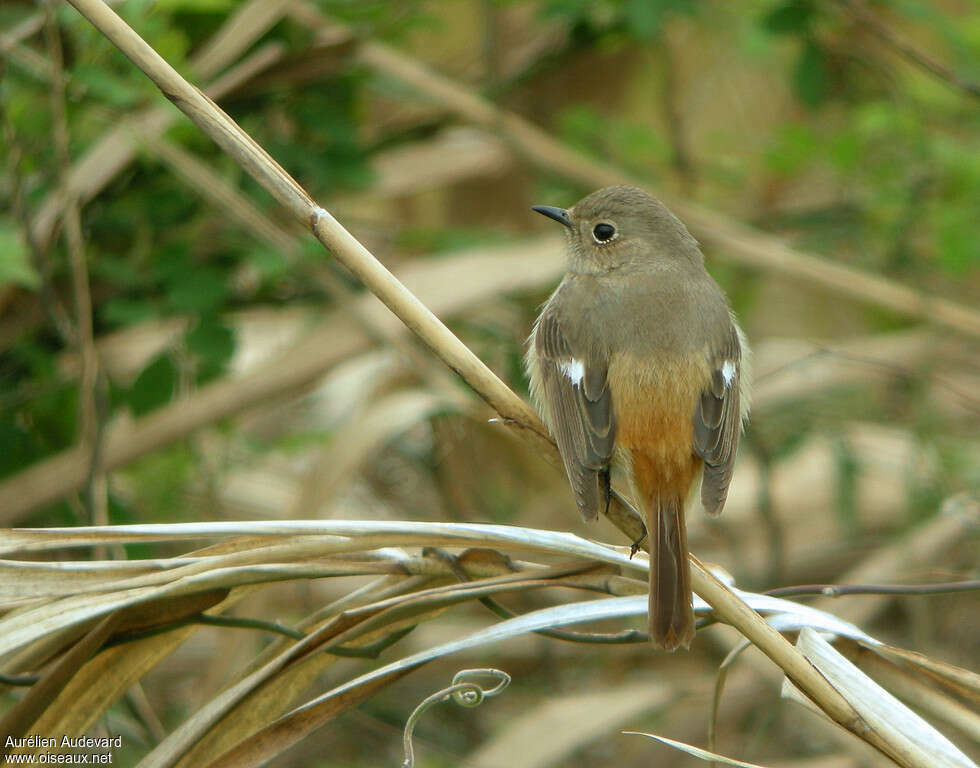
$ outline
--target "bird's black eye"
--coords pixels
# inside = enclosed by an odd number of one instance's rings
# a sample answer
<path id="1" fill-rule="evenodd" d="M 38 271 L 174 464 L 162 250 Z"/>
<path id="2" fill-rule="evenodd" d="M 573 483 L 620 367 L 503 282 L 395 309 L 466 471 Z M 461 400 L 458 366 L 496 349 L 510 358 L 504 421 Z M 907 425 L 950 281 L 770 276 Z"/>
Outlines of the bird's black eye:
<path id="1" fill-rule="evenodd" d="M 598 223 L 593 230 L 593 236 L 597 243 L 606 243 L 613 239 L 616 234 L 616 230 L 613 225 L 606 223 Z"/>

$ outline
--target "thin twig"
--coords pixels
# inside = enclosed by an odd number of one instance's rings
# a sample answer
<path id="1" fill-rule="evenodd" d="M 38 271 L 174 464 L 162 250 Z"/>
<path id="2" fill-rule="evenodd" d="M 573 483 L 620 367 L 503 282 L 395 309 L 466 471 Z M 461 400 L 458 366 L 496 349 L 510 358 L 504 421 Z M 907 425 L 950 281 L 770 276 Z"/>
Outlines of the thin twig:
<path id="1" fill-rule="evenodd" d="M 406 636 L 415 630 L 417 625 L 413 624 L 390 633 L 372 643 L 361 646 L 346 646 L 336 645 L 329 648 L 329 653 L 336 656 L 351 658 L 357 658 L 378 659 L 384 650 L 394 645 Z"/>
<path id="2" fill-rule="evenodd" d="M 649 642 L 649 635 L 639 630 L 628 629 L 615 633 L 590 633 L 559 629 L 535 630 L 535 634 L 563 641 L 585 644 L 611 645 Z M 437 547 L 426 547 L 422 554 L 434 556 L 443 562 L 460 582 L 471 582 L 470 577 L 462 567 L 457 556 Z M 499 617 L 505 619 L 515 618 L 518 614 L 509 610 L 491 596 L 478 597 L 478 601 Z"/>
<path id="3" fill-rule="evenodd" d="M 69 183 L 71 165 L 68 124 L 65 106 L 65 82 L 61 36 L 51 5 L 46 7 L 45 36 L 51 68 L 50 100 L 53 118 L 52 130 L 63 201 L 66 241 L 71 271 L 75 310 L 75 339 L 82 365 L 79 402 L 80 422 L 79 426 L 80 442 L 89 451 L 89 467 L 83 499 L 89 521 L 94 525 L 108 525 L 107 479 L 100 467 L 105 407 L 100 407 L 100 384 L 103 380 L 94 340 L 91 296 L 78 198 L 72 194 Z M 96 559 L 104 559 L 104 555 L 96 551 Z"/>
<path id="4" fill-rule="evenodd" d="M 968 580 L 964 581 L 948 582 L 932 584 L 884 584 L 880 585 L 866 584 L 843 585 L 837 584 L 811 584 L 782 587 L 766 590 L 764 594 L 781 597 L 807 595 L 814 595 L 826 597 L 838 597 L 854 595 L 926 595 L 973 591 L 980 590 L 980 580 Z"/>
<path id="5" fill-rule="evenodd" d="M 980 84 L 968 80 L 958 75 L 949 68 L 901 37 L 893 30 L 885 24 L 861 2 L 857 0 L 840 0 L 841 4 L 861 23 L 887 45 L 912 64 L 926 71 L 938 79 L 971 96 L 980 98 Z"/>
<path id="6" fill-rule="evenodd" d="M 11 675 L 0 673 L 0 684 L 13 687 L 30 687 L 39 681 L 41 677 L 39 674 L 33 674 Z"/>
<path id="7" fill-rule="evenodd" d="M 302 632 L 277 622 L 243 617 L 238 617 L 200 613 L 188 620 L 189 623 L 194 623 L 225 628 L 251 629 L 279 634 L 297 640 L 302 640 L 306 635 Z"/>

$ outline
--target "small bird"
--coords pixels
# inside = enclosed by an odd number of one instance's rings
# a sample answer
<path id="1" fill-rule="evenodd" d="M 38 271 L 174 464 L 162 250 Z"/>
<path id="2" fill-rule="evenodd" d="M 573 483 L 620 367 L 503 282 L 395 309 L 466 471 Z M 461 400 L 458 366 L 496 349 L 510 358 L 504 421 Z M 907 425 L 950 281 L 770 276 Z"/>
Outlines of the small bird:
<path id="1" fill-rule="evenodd" d="M 688 647 L 695 632 L 684 514 L 686 504 L 701 475 L 700 503 L 709 515 L 718 515 L 725 504 L 741 428 L 748 411 L 749 349 L 722 290 L 705 270 L 703 254 L 685 226 L 658 200 L 635 186 L 613 186 L 596 191 L 568 210 L 542 205 L 532 209 L 567 227 L 567 274 L 543 307 L 529 339 L 526 361 L 532 396 L 558 446 L 579 511 L 585 520 L 594 520 L 610 501 L 610 467 L 622 468 L 645 515 L 650 556 L 649 631 L 654 646 L 667 650 Z"/>

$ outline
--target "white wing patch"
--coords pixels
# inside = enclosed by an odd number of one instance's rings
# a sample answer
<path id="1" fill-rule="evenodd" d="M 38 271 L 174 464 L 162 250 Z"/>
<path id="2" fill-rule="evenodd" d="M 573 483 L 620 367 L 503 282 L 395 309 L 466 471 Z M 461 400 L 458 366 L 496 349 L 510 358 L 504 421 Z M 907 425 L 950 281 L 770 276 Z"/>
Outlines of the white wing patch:
<path id="1" fill-rule="evenodd" d="M 572 360 L 562 361 L 560 367 L 565 376 L 568 377 L 574 386 L 581 386 L 585 373 L 584 362 L 573 358 Z"/>
<path id="2" fill-rule="evenodd" d="M 736 371 L 735 364 L 730 360 L 725 360 L 721 370 L 725 383 L 726 388 L 732 385 Z"/>

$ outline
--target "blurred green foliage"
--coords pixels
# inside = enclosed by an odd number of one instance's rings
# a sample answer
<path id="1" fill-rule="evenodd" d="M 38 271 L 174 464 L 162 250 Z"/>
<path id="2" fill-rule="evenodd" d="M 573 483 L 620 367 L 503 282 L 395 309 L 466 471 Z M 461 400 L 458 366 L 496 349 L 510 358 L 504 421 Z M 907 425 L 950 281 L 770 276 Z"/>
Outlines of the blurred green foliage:
<path id="1" fill-rule="evenodd" d="M 776 73 L 797 103 L 784 120 L 757 137 L 756 146 L 729 146 L 725 126 L 718 126 L 718 152 L 693 157 L 690 190 L 708 203 L 735 199 L 759 226 L 789 233 L 807 248 L 946 293 L 973 290 L 980 264 L 980 112 L 977 100 L 895 55 L 848 14 L 844 5 L 797 0 L 719 5 L 691 0 L 542 0 L 534 23 L 568 30 L 567 44 L 527 63 L 525 75 L 486 87 L 503 100 L 534 92 L 534 76 L 547 77 L 583 56 L 613 52 L 641 57 L 662 48 L 675 24 L 727 38 L 751 67 Z M 319 256 L 291 258 L 244 234 L 148 152 L 83 208 L 96 337 L 156 321 L 184 318 L 187 328 L 128 381 L 111 382 L 111 413 L 127 409 L 137 418 L 166 404 L 180 393 L 225 375 L 237 347 L 230 312 L 256 306 L 330 302 L 315 277 Z M 0 351 L 0 476 L 7 476 L 78 441 L 78 390 L 61 363 L 72 343 L 57 330 L 44 294 L 73 317 L 69 269 L 62 238 L 39 257 L 28 247 L 13 192 L 19 186 L 29 216 L 58 189 L 60 173 L 53 147 L 48 78 L 11 57 L 0 83 L 4 122 L 14 140 L 0 144 L 5 196 L 0 218 L 0 278 L 7 340 Z M 371 129 L 372 99 L 413 99 L 404 87 L 343 63 L 310 81 L 281 77 L 235 91 L 221 105 L 316 197 L 371 189 L 373 155 L 435 129 L 446 121 Z M 71 154 L 79 158 L 121 120 L 164 101 L 141 73 L 71 8 L 59 5 L 56 14 L 65 50 Z M 611 114 L 596 92 L 564 93 L 547 126 L 573 146 L 659 184 L 673 185 L 679 166 L 669 124 L 627 109 Z M 125 0 L 118 9 L 172 65 L 187 72 L 189 60 L 241 4 L 227 0 Z M 887 23 L 918 31 L 914 40 L 967 80 L 980 78 L 980 10 L 964 9 L 954 20 L 931 3 L 896 0 L 873 5 Z M 444 35 L 453 24 L 436 4 L 323 0 L 322 9 L 354 25 L 362 34 L 400 43 L 420 31 Z M 437 228 L 406 221 L 393 242 L 408 253 L 458 248 L 512 237 L 463 221 Z M 197 130 L 179 119 L 166 135 L 233 180 L 262 209 L 271 210 L 270 200 Z M 822 202 L 793 207 L 770 205 L 761 190 L 807 184 L 815 177 L 831 192 Z M 266 35 L 300 56 L 312 41 L 311 31 L 287 19 Z M 720 271 L 740 310 L 755 301 L 750 277 L 724 268 Z M 561 179 L 537 177 L 535 187 L 551 202 L 569 202 L 582 192 Z M 36 12 L 33 2 L 13 2 L 0 9 L 0 27 L 12 29 Z M 46 58 L 42 33 L 23 43 Z M 504 357 L 513 379 L 518 376 L 519 353 Z M 661 96 L 650 94 L 646 111 L 659 109 Z M 650 77 L 635 68 L 622 77 Z"/>

